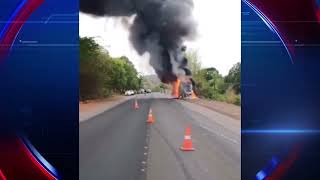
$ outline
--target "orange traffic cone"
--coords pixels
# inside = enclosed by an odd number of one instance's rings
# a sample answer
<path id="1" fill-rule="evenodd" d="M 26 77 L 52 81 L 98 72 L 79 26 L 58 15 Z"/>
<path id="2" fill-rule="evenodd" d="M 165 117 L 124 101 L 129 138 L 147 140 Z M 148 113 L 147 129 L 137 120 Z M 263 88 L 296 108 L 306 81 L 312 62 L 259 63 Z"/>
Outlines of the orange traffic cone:
<path id="1" fill-rule="evenodd" d="M 191 137 L 191 128 L 189 127 L 187 127 L 185 133 L 183 145 L 180 148 L 180 150 L 185 151 L 194 151 L 195 149 L 194 150 L 193 145 Z"/>
<path id="2" fill-rule="evenodd" d="M 135 99 L 134 106 L 133 108 L 135 109 L 139 109 L 139 105 L 138 104 L 137 99 Z"/>
<path id="3" fill-rule="evenodd" d="M 155 122 L 153 121 L 155 121 L 153 115 L 152 114 L 152 110 L 151 107 L 148 114 L 148 118 L 146 122 L 151 124 Z"/>

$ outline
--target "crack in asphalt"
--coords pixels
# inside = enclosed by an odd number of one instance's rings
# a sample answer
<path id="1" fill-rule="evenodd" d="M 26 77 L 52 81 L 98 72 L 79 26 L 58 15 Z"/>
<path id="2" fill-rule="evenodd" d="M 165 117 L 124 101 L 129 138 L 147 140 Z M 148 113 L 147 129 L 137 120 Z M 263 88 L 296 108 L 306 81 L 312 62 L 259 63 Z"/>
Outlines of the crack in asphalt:
<path id="1" fill-rule="evenodd" d="M 154 129 L 157 134 L 161 137 L 168 146 L 172 152 L 173 152 L 175 157 L 177 161 L 181 167 L 184 174 L 186 178 L 186 180 L 195 180 L 185 166 L 183 162 L 183 159 L 182 158 L 176 150 L 175 150 L 176 148 L 170 144 L 168 140 L 160 131 L 157 127 L 153 126 L 154 127 L 150 127 Z"/>
<path id="2" fill-rule="evenodd" d="M 237 144 L 238 146 L 239 142 L 238 141 L 223 134 L 224 133 L 219 133 L 212 130 L 203 123 L 198 120 L 194 118 L 193 119 L 192 113 L 194 113 L 198 115 L 199 116 L 204 117 L 203 115 L 197 112 L 192 110 L 192 109 L 190 110 L 185 107 L 181 106 L 182 110 L 185 113 L 189 115 L 191 123 L 207 131 L 223 138 L 234 144 Z M 222 129 L 224 129 L 224 131 L 228 131 L 232 133 L 232 132 L 221 125 L 217 123 L 214 123 Z"/>

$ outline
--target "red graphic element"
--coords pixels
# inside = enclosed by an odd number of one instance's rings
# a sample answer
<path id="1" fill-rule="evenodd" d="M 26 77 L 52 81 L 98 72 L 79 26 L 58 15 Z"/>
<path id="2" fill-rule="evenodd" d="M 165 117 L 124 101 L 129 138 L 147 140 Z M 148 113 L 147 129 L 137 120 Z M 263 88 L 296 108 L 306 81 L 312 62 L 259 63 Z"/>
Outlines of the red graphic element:
<path id="1" fill-rule="evenodd" d="M 320 40 L 320 27 L 318 22 L 318 18 L 316 14 L 314 0 L 293 0 L 289 1 L 273 0 L 250 0 L 250 2 L 256 6 L 263 14 L 267 16 L 269 20 L 273 23 L 287 46 L 291 53 L 296 46 L 305 45 L 319 44 Z"/>
<path id="2" fill-rule="evenodd" d="M 271 175 L 266 178 L 266 180 L 281 180 L 282 177 L 286 174 L 288 170 L 294 163 L 297 159 L 300 152 L 301 147 L 300 145 L 296 145 L 292 151 L 290 153 L 286 159 L 278 165 Z"/>
<path id="3" fill-rule="evenodd" d="M 0 180 L 7 180 L 5 176 L 1 170 L 0 168 Z"/>
<path id="4" fill-rule="evenodd" d="M 3 38 L 0 42 L 0 58 L 4 57 L 8 54 L 11 47 L 17 35 L 25 22 L 30 16 L 44 1 L 45 0 L 28 0 L 24 3 L 23 7 L 20 10 L 15 16 L 12 20 L 8 25 L 8 29 L 4 33 Z"/>
<path id="5" fill-rule="evenodd" d="M 56 180 L 56 178 L 43 167 L 37 160 L 29 150 L 20 138 L 14 136 L 8 137 L 1 137 L 0 140 L 0 166 L 3 173 L 5 173 L 5 178 L 9 180 L 19 180 L 23 179 L 38 180 Z M 4 179 L 2 178 L 0 174 L 0 180 Z"/>
<path id="6" fill-rule="evenodd" d="M 314 11 L 317 17 L 319 25 L 320 25 L 320 1 L 318 0 L 314 0 L 314 7 L 315 5 Z"/>

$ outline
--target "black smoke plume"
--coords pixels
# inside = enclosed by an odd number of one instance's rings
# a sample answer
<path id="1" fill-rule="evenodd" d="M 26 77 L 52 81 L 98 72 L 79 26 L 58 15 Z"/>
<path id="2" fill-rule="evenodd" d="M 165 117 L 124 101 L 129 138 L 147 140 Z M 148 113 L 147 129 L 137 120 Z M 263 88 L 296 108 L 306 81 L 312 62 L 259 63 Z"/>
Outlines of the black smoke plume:
<path id="1" fill-rule="evenodd" d="M 80 11 L 97 16 L 124 16 L 126 17 L 134 15 L 134 20 L 132 25 L 129 30 L 130 32 L 130 40 L 133 46 L 140 55 L 141 55 L 147 52 L 150 54 L 150 63 L 161 80 L 168 83 L 176 80 L 180 76 L 190 76 L 191 73 L 187 66 L 188 64 L 184 54 L 186 47 L 182 45 L 185 39 L 192 38 L 196 32 L 196 25 L 192 16 L 193 4 L 192 0 L 80 0 Z"/>

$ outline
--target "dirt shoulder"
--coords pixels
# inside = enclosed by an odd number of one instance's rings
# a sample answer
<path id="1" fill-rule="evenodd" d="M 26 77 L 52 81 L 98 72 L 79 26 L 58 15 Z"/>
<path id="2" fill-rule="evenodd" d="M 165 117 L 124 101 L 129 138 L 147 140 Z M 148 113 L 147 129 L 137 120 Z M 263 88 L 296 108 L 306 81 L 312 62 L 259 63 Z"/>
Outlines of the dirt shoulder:
<path id="1" fill-rule="evenodd" d="M 241 107 L 236 105 L 223 102 L 209 100 L 201 99 L 195 99 L 191 100 L 188 100 L 186 101 L 191 102 L 202 106 L 228 116 L 238 120 L 242 119 L 241 118 Z"/>
<path id="2" fill-rule="evenodd" d="M 86 101 L 87 102 L 80 102 L 79 105 L 79 122 L 81 122 L 89 119 L 109 109 L 114 107 L 119 104 L 128 100 L 134 97 L 135 96 L 124 96 L 116 95 L 111 97 L 103 99 Z"/>

